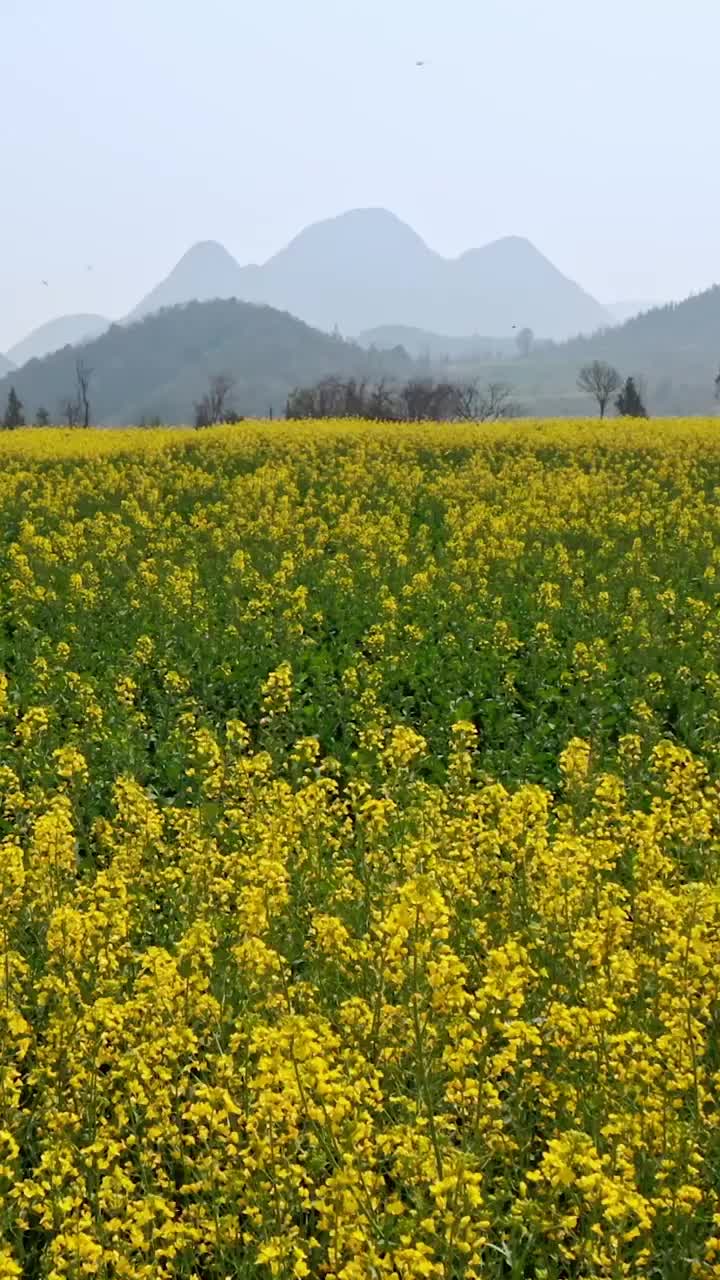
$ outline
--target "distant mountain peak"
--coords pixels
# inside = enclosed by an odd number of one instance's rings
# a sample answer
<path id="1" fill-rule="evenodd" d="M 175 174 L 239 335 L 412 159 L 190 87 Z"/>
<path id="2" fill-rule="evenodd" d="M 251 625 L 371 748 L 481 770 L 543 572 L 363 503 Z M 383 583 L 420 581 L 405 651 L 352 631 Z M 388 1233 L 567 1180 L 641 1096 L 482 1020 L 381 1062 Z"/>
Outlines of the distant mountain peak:
<path id="1" fill-rule="evenodd" d="M 354 334 L 383 325 L 412 326 L 433 332 L 508 335 L 515 324 L 530 325 L 538 337 L 561 338 L 594 331 L 610 323 L 607 311 L 593 298 L 563 274 L 525 237 L 513 234 L 449 260 L 431 249 L 415 230 L 388 209 L 374 206 L 355 208 L 306 227 L 263 265 L 241 267 L 217 241 L 203 241 L 193 246 L 159 286 L 141 302 L 129 318 L 136 319 L 165 307 L 193 300 L 232 298 L 263 303 L 288 311 L 320 329 L 331 330 L 336 323 L 344 334 Z"/>
<path id="2" fill-rule="evenodd" d="M 195 243 L 189 248 L 179 261 L 175 269 L 183 265 L 197 261 L 215 261 L 225 263 L 231 263 L 235 266 L 239 265 L 229 252 L 218 240 L 203 240 Z"/>
<path id="3" fill-rule="evenodd" d="M 340 223 L 365 222 L 384 223 L 407 227 L 408 225 L 393 212 L 381 206 L 358 206 L 353 208 L 319 221 L 312 225 L 318 227 L 331 222 Z"/>
<path id="4" fill-rule="evenodd" d="M 166 307 L 192 301 L 206 301 L 234 297 L 242 298 L 242 269 L 226 248 L 219 242 L 212 240 L 198 241 L 190 247 L 167 276 L 130 314 L 128 320 L 136 320 Z"/>
<path id="5" fill-rule="evenodd" d="M 417 232 L 393 213 L 383 208 L 373 207 L 354 209 L 310 225 L 297 234 L 279 254 L 267 264 L 269 268 L 273 262 L 286 260 L 309 250 L 327 254 L 348 253 L 376 254 L 382 263 L 385 254 L 408 256 L 415 260 L 436 258 Z"/>
<path id="6" fill-rule="evenodd" d="M 529 238 L 518 235 L 507 235 L 467 250 L 454 261 L 461 262 L 471 259 L 483 258 L 519 266 L 531 264 L 544 264 L 559 275 L 563 275 Z"/>
<path id="7" fill-rule="evenodd" d="M 365 228 L 374 229 L 385 228 L 403 232 L 415 239 L 422 239 L 411 226 L 393 212 L 380 206 L 367 206 L 354 208 L 315 222 L 304 229 L 299 235 L 322 232 L 330 227 Z"/>
<path id="8" fill-rule="evenodd" d="M 501 247 L 510 250 L 516 250 L 529 251 L 535 254 L 540 252 L 534 244 L 528 237 L 516 234 L 511 234 L 496 238 L 485 246 L 485 248 L 497 248 Z"/>

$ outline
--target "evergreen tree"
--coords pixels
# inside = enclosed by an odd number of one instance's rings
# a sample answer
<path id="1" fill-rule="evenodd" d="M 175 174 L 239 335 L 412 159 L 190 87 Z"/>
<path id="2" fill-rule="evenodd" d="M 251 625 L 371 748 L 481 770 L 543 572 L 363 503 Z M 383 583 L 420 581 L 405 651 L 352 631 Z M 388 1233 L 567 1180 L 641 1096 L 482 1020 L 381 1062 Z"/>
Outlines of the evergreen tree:
<path id="1" fill-rule="evenodd" d="M 16 392 L 14 387 L 11 386 L 9 393 L 6 410 L 2 423 L 2 427 L 7 430 L 21 427 L 25 425 L 24 411 L 23 406 Z"/>
<path id="2" fill-rule="evenodd" d="M 633 378 L 628 376 L 615 402 L 619 415 L 637 418 L 647 418 L 648 414 Z"/>

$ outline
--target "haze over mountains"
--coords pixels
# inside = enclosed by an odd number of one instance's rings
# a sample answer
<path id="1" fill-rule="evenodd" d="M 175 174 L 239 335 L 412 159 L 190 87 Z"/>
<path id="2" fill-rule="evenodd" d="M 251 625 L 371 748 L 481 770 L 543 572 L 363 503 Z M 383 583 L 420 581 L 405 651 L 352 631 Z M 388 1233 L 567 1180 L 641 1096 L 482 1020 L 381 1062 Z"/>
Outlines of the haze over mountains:
<path id="1" fill-rule="evenodd" d="M 593 298 L 554 267 L 529 241 L 519 237 L 507 237 L 449 260 L 430 249 L 410 227 L 385 209 L 362 209 L 309 226 L 265 264 L 241 267 L 223 247 L 210 241 L 194 246 L 173 270 L 131 313 L 131 320 L 194 297 L 199 300 L 231 296 L 267 304 L 288 311 L 316 327 L 330 331 L 336 326 L 350 336 L 381 324 L 404 324 L 446 333 L 507 335 L 516 327 L 530 326 L 541 337 L 565 338 L 609 324 L 609 313 Z"/>
<path id="2" fill-rule="evenodd" d="M 651 413 L 713 413 L 714 382 L 720 358 L 720 286 L 679 303 L 650 311 L 618 327 L 563 343 L 542 343 L 526 358 L 510 343 L 489 354 L 461 344 L 450 352 L 443 349 L 448 340 L 428 332 L 390 328 L 384 331 L 390 344 L 401 332 L 415 339 L 407 344 L 423 362 L 415 363 L 404 347 L 382 350 L 377 330 L 373 350 L 333 337 L 271 307 L 234 301 L 179 304 L 131 324 L 115 325 L 94 341 L 32 362 L 0 379 L 0 408 L 5 404 L 11 384 L 16 388 L 30 421 L 41 406 L 59 421 L 59 408 L 74 389 L 76 360 L 80 358 L 93 372 L 91 391 L 93 422 L 112 425 L 160 418 L 169 423 L 191 422 L 194 404 L 207 391 L 209 377 L 223 372 L 235 380 L 232 401 L 237 413 L 247 416 L 282 413 L 288 392 L 332 375 L 362 379 L 400 381 L 429 372 L 460 380 L 501 381 L 510 385 L 525 414 L 584 416 L 594 408 L 577 390 L 577 373 L 584 363 L 602 358 L 641 381 Z M 436 337 L 439 350 L 427 353 L 428 340 Z"/>
<path id="3" fill-rule="evenodd" d="M 241 266 L 223 246 L 210 240 L 194 245 L 159 284 L 134 307 L 124 322 L 137 320 L 168 306 L 230 297 L 267 304 L 288 312 L 326 332 L 338 329 L 348 337 L 379 326 L 406 326 L 449 335 L 487 334 L 493 339 L 510 339 L 514 330 L 531 327 L 539 338 L 563 338 L 591 332 L 612 322 L 609 311 L 562 273 L 527 240 L 512 235 L 449 260 L 430 249 L 415 231 L 393 214 L 383 209 L 359 209 L 309 226 L 263 265 Z M 17 366 L 102 332 L 111 321 L 96 315 L 68 315 L 45 323 L 5 354 Z"/>
<path id="4" fill-rule="evenodd" d="M 241 266 L 219 243 L 203 242 L 188 251 L 169 274 L 118 324 L 100 315 L 67 315 L 40 327 L 0 360 L 0 406 L 12 380 L 30 414 L 42 406 L 54 417 L 73 390 L 73 369 L 80 356 L 93 371 L 93 417 L 99 423 L 129 422 L 158 415 L 166 421 L 188 421 L 212 374 L 225 372 L 236 379 L 236 408 L 244 415 L 281 411 L 288 391 L 328 375 L 401 377 L 449 365 L 448 376 L 501 378 L 514 386 L 528 412 L 581 412 L 585 406 L 575 386 L 579 365 L 600 357 L 645 380 L 651 407 L 667 412 L 707 411 L 720 349 L 720 292 L 718 288 L 614 326 L 611 313 L 643 311 L 644 303 L 618 303 L 606 309 L 555 268 L 526 240 L 511 236 L 448 260 L 433 252 L 412 229 L 384 209 L 357 210 L 311 226 L 262 266 Z M 514 339 L 524 326 L 535 330 L 534 351 L 523 359 Z M 357 343 L 339 340 L 336 332 L 358 336 Z"/>

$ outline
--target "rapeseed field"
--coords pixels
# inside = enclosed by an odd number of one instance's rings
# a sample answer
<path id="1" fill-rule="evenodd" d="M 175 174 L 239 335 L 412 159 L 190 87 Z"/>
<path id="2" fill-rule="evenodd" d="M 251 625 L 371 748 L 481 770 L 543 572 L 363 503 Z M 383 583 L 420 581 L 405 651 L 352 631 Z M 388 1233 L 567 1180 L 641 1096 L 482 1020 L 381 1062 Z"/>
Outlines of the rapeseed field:
<path id="1" fill-rule="evenodd" d="M 720 1277 L 720 439 L 715 421 L 669 423 L 535 423 L 490 427 L 249 424 L 204 433 L 19 431 L 0 442 L 0 1278 L 421 1280 Z"/>

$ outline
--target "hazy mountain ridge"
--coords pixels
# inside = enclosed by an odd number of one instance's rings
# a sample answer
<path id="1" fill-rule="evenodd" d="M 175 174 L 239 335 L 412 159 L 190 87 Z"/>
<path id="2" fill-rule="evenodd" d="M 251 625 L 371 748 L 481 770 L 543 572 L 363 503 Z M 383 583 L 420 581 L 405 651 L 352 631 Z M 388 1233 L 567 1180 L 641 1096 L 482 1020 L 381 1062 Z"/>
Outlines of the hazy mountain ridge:
<path id="1" fill-rule="evenodd" d="M 97 337 L 110 326 L 111 321 L 105 317 L 94 314 L 79 314 L 59 317 L 40 326 L 13 347 L 7 354 L 14 366 L 21 367 L 32 359 L 40 359 L 68 345 L 74 345 Z"/>
<path id="2" fill-rule="evenodd" d="M 132 309 L 123 322 L 140 319 L 168 306 L 233 297 L 282 309 L 329 333 L 337 326 L 346 336 L 389 325 L 471 337 L 480 333 L 508 339 L 515 329 L 531 326 L 538 337 L 562 338 L 604 327 L 613 322 L 610 312 L 555 267 L 529 241 L 512 235 L 448 259 L 433 251 L 411 227 L 385 209 L 359 209 L 309 225 L 264 264 L 241 266 L 219 242 L 200 241 L 189 249 L 166 276 Z M 23 338 L 6 355 L 17 366 L 103 332 L 112 322 L 101 315 L 67 315 L 51 319 Z"/>
<path id="3" fill-rule="evenodd" d="M 575 352 L 579 355 L 591 348 L 603 352 L 609 358 L 641 350 L 663 360 L 688 348 L 720 357 L 720 285 L 714 284 L 701 293 L 694 294 L 680 302 L 672 302 L 657 306 L 629 319 L 622 324 L 586 337 L 579 337 L 556 347 L 554 351 Z"/>
<path id="4" fill-rule="evenodd" d="M 304 229 L 288 245 L 262 265 L 241 266 L 221 245 L 209 241 L 194 246 L 130 314 L 131 320 L 196 297 L 202 300 L 223 296 L 264 303 L 292 313 L 317 328 L 352 334 L 385 324 L 414 326 L 436 332 L 510 334 L 514 326 L 533 328 L 540 337 L 563 338 L 609 324 L 610 314 L 592 297 L 565 276 L 526 239 L 510 236 L 448 260 L 429 248 L 414 230 L 384 209 L 355 210 Z"/>
<path id="5" fill-rule="evenodd" d="M 8 373 L 14 370 L 15 367 L 12 361 L 10 360 L 0 352 L 0 379 Z"/>
<path id="6" fill-rule="evenodd" d="M 442 296 L 432 326 L 417 322 L 353 327 L 357 343 L 344 342 L 265 302 L 201 302 L 151 312 L 150 319 L 115 324 L 95 342 L 65 349 L 16 371 L 0 356 L 0 409 L 12 381 L 31 417 L 41 405 L 56 417 L 61 400 L 73 395 L 75 362 L 80 353 L 93 370 L 93 417 L 98 422 L 123 422 L 160 415 L 165 421 L 187 421 L 212 372 L 229 372 L 238 379 L 237 409 L 247 415 L 281 411 L 288 391 L 328 375 L 401 378 L 431 366 L 454 377 L 500 378 L 512 385 L 527 413 L 582 413 L 592 409 L 576 388 L 578 368 L 594 358 L 606 360 L 642 381 L 650 410 L 657 413 L 712 413 L 714 381 L 720 359 L 720 286 L 679 302 L 653 307 L 615 326 L 608 319 L 591 334 L 562 341 L 544 342 L 537 327 L 534 351 L 520 359 L 511 325 L 502 337 L 492 328 L 440 328 Z M 240 267 L 223 247 L 207 241 L 186 253 L 172 273 L 135 309 L 154 308 L 179 294 L 228 289 L 314 297 L 316 308 L 329 307 L 336 313 L 346 295 L 357 309 L 402 298 L 419 312 L 428 299 L 427 282 L 439 282 L 448 306 L 486 294 L 497 296 L 510 269 L 519 266 L 529 294 L 542 295 L 544 282 L 564 279 L 528 242 L 510 237 L 451 261 L 440 258 L 411 229 L 383 210 L 365 210 L 309 227 L 263 267 Z M 55 341 L 92 323 L 105 324 L 102 316 L 76 316 L 50 322 L 24 341 Z M 361 242 L 383 247 L 371 260 L 386 282 L 377 289 L 362 254 L 349 251 Z M 448 272 L 462 283 L 447 290 Z M 506 296 L 505 317 L 514 314 Z M 382 230 L 368 237 L 368 227 Z"/>
<path id="7" fill-rule="evenodd" d="M 213 241 L 204 241 L 196 244 L 187 251 L 164 280 L 139 302 L 126 318 L 128 322 L 139 320 L 164 308 L 196 301 L 202 302 L 235 297 L 245 301 L 242 294 L 245 278 L 242 268 L 222 245 Z"/>
<path id="8" fill-rule="evenodd" d="M 93 423 L 106 425 L 132 423 L 158 416 L 168 423 L 191 422 L 194 404 L 206 392 L 210 376 L 228 373 L 236 382 L 230 399 L 238 413 L 249 416 L 282 413 L 290 390 L 330 375 L 362 378 L 407 376 L 414 366 L 405 352 L 373 353 L 315 330 L 298 319 L 266 306 L 230 300 L 188 304 L 160 311 L 140 322 L 113 326 L 99 338 L 75 348 L 66 347 L 40 360 L 34 360 L 0 381 L 0 405 L 4 404 L 13 384 L 31 419 L 42 406 L 58 421 L 61 403 L 74 394 L 76 361 L 80 357 L 93 372 L 90 393 Z"/>

